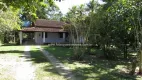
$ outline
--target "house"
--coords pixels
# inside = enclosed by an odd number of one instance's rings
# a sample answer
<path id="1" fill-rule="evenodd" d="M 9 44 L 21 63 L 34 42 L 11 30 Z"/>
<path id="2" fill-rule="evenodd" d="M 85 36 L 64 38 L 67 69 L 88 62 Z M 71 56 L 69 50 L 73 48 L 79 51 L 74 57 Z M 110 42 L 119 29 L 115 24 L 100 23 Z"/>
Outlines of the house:
<path id="1" fill-rule="evenodd" d="M 68 34 L 63 28 L 63 27 L 66 23 L 58 21 L 47 20 L 43 19 L 37 19 L 34 24 L 35 25 L 33 25 L 29 27 L 22 28 L 19 33 L 20 39 L 20 44 L 24 43 L 23 42 L 23 33 L 31 33 L 34 35 L 32 36 L 31 36 L 35 43 L 37 44 L 52 43 L 65 43 L 67 38 Z"/>

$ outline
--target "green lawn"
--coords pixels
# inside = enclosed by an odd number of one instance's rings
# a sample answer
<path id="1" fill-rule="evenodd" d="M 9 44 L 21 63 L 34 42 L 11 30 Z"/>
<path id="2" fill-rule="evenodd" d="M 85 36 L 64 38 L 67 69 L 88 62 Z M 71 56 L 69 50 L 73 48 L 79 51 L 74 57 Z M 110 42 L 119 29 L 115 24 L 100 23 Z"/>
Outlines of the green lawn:
<path id="1" fill-rule="evenodd" d="M 73 54 L 73 52 L 71 48 L 69 48 L 63 47 L 65 48 L 61 47 L 55 47 L 43 46 L 43 48 L 44 48 L 51 53 L 52 53 L 60 60 L 65 63 L 65 62 L 69 61 L 66 59 L 69 59 L 70 56 L 73 56 L 72 52 Z"/>
<path id="2" fill-rule="evenodd" d="M 85 55 L 85 57 L 83 61 L 79 61 L 71 60 L 70 57 L 73 56 L 73 52 L 72 48 L 62 47 L 56 47 L 42 46 L 51 53 L 62 62 L 71 69 L 78 79 L 76 80 L 137 80 L 135 79 L 142 80 L 136 76 L 131 76 L 124 73 L 127 73 L 127 65 L 129 65 L 126 61 L 120 60 L 116 61 L 112 61 L 106 60 L 102 58 L 97 58 L 96 56 L 92 55 Z M 16 67 L 15 63 L 16 63 L 20 62 L 22 54 L 24 51 L 24 46 L 0 46 L 0 80 L 15 80 L 15 74 Z M 36 69 L 35 70 L 36 77 L 35 75 L 35 80 L 66 80 L 63 76 L 59 75 L 52 65 L 39 50 L 36 46 L 32 46 L 31 49 L 31 60 Z"/>
<path id="3" fill-rule="evenodd" d="M 16 68 L 15 70 L 16 64 L 16 63 L 20 62 L 20 57 L 22 56 L 21 52 L 22 54 L 24 50 L 24 46 L 0 46 L 0 80 L 15 80 L 15 77 L 16 73 L 15 72 Z"/>
<path id="4" fill-rule="evenodd" d="M 36 70 L 35 71 L 36 77 L 35 75 L 35 80 L 65 80 L 63 76 L 59 75 L 56 70 L 55 70 L 53 66 L 46 58 L 39 49 L 34 46 L 32 46 L 31 49 L 30 54 L 31 52 L 31 62 L 32 60 L 34 67 L 35 65 Z"/>
<path id="5" fill-rule="evenodd" d="M 116 61 L 112 61 L 101 58 L 98 58 L 94 55 L 87 55 L 86 53 L 84 60 L 82 61 L 78 61 L 70 60 L 69 57 L 71 57 L 73 54 L 73 50 L 71 48 L 63 47 L 43 46 L 44 49 L 49 51 L 51 53 L 62 62 L 72 70 L 78 79 L 79 78 L 81 80 L 134 80 L 138 79 L 140 80 L 140 78 L 126 74 L 127 73 L 128 73 L 127 65 L 128 66 L 129 65 L 126 61 L 120 60 Z"/>

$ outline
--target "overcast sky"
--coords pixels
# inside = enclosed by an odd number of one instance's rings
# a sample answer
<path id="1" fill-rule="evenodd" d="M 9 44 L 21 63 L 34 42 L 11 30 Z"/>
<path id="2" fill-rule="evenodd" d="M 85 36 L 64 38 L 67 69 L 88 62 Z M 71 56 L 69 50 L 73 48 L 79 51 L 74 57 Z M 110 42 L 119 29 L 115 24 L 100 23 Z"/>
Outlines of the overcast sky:
<path id="1" fill-rule="evenodd" d="M 65 0 L 61 2 L 57 1 L 55 1 L 55 3 L 60 9 L 63 14 L 66 14 L 68 11 L 70 7 L 71 9 L 71 7 L 76 5 L 85 4 L 89 2 L 91 0 Z M 101 4 L 104 3 L 100 0 L 97 1 Z"/>

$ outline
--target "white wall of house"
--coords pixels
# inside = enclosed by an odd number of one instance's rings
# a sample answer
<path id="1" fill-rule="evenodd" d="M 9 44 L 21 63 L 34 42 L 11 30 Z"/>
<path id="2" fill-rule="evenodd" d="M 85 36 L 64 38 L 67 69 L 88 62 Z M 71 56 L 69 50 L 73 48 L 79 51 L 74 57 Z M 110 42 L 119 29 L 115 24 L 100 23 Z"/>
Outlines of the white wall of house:
<path id="1" fill-rule="evenodd" d="M 66 41 L 64 39 L 59 37 L 59 33 L 49 33 L 48 32 L 47 37 L 45 40 L 46 43 L 61 43 Z"/>
<path id="2" fill-rule="evenodd" d="M 39 44 L 43 44 L 42 33 L 43 32 L 35 32 L 35 37 L 34 35 L 35 39 L 35 43 Z"/>
<path id="3" fill-rule="evenodd" d="M 64 33 L 63 38 L 60 38 L 59 33 L 47 33 L 47 37 L 45 37 L 45 43 L 64 43 L 65 41 L 65 36 L 64 38 L 65 34 Z M 35 32 L 35 42 L 38 44 L 43 44 L 44 42 L 43 41 L 42 32 Z"/>

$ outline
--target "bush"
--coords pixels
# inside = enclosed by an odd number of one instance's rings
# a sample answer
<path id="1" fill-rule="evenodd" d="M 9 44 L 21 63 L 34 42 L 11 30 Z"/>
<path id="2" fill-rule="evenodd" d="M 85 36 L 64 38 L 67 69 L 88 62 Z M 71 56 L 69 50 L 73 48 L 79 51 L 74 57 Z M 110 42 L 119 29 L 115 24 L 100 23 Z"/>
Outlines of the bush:
<path id="1" fill-rule="evenodd" d="M 117 55 L 115 53 L 117 52 L 116 48 L 111 47 L 107 47 L 104 52 L 104 57 L 105 55 L 106 59 L 111 59 L 112 60 L 116 59 Z"/>
<path id="2" fill-rule="evenodd" d="M 85 51 L 85 48 L 83 47 L 73 47 L 74 54 L 73 59 L 76 60 L 80 60 L 78 61 L 83 60 Z"/>

